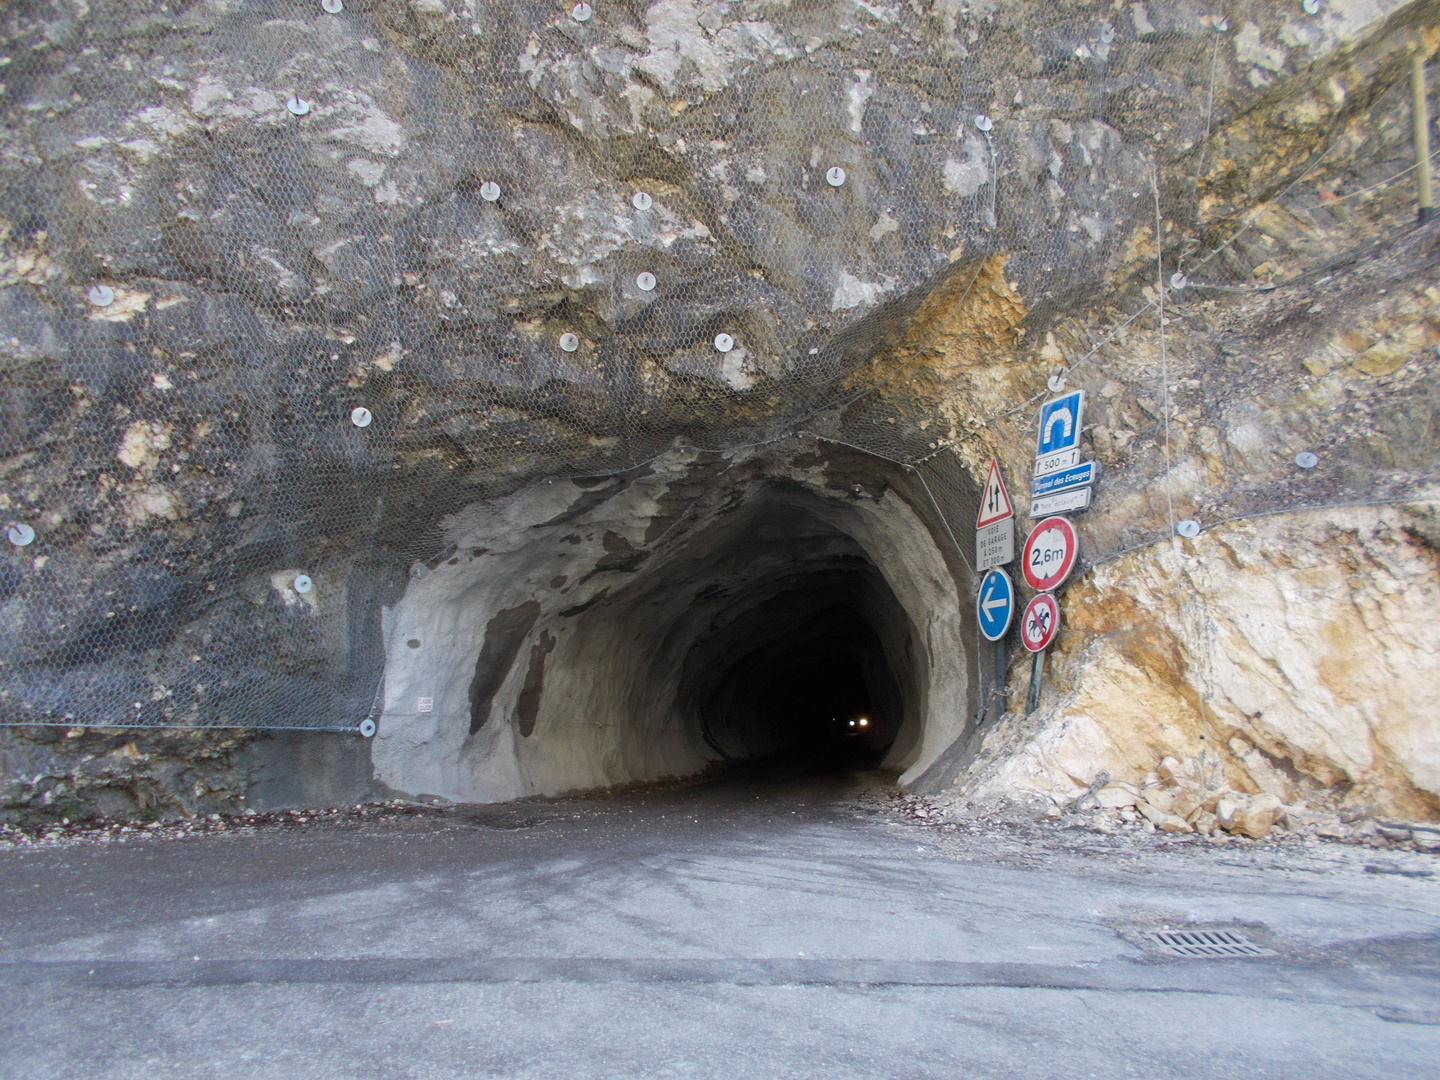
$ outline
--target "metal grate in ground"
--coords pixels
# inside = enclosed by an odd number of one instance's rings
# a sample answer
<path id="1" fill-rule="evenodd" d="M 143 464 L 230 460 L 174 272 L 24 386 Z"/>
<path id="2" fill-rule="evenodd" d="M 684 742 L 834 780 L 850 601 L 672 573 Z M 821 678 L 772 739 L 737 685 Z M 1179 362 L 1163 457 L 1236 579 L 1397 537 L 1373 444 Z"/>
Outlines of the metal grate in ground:
<path id="1" fill-rule="evenodd" d="M 1274 951 L 1255 944 L 1239 932 L 1229 929 L 1193 929 L 1155 931 L 1144 935 L 1165 954 L 1189 958 L 1233 957 L 1240 956 L 1276 956 Z"/>

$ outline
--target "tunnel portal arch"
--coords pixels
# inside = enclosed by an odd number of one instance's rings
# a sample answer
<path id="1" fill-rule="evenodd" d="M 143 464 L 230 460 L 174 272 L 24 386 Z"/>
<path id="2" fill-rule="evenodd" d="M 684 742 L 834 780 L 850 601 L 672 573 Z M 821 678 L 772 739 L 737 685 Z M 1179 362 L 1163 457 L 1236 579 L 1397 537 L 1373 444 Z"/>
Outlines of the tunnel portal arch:
<path id="1" fill-rule="evenodd" d="M 915 780 L 966 732 L 977 685 L 968 598 L 973 585 L 962 555 L 943 547 L 947 534 L 889 465 L 871 462 L 860 480 L 853 460 L 773 452 L 716 462 L 683 450 L 600 485 L 560 480 L 465 510 L 446 523 L 456 556 L 415 580 L 388 615 L 384 706 L 373 751 L 377 778 L 396 790 L 466 801 L 489 801 L 688 775 L 785 752 L 828 745 L 847 761 L 895 769 L 904 783 Z M 849 710 L 826 735 L 815 709 L 824 693 Z M 858 737 L 838 728 L 863 715 L 868 729 Z"/>

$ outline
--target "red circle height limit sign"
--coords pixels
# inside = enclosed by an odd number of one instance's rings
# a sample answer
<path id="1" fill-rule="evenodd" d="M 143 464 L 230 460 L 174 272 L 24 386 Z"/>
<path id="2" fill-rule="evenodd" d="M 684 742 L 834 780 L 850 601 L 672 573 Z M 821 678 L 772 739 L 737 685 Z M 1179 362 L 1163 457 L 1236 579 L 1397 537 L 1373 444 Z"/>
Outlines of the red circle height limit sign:
<path id="1" fill-rule="evenodd" d="M 1021 636 L 1023 645 L 1028 651 L 1037 653 L 1049 646 L 1054 639 L 1059 628 L 1060 614 L 1058 604 L 1052 594 L 1042 593 L 1032 598 L 1026 606 L 1021 622 Z"/>
<path id="2" fill-rule="evenodd" d="M 1027 584 L 1039 593 L 1053 590 L 1068 576 L 1075 564 L 1078 552 L 1078 540 L 1074 527 L 1066 518 L 1057 516 L 1044 520 L 1034 527 L 1025 543 L 1022 555 L 1022 572 Z"/>

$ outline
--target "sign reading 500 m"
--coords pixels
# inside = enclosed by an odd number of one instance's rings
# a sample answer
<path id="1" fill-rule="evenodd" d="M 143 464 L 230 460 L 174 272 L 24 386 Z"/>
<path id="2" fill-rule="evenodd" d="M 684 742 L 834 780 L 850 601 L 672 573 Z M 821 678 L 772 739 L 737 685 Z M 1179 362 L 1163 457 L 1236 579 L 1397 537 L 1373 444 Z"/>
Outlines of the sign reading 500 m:
<path id="1" fill-rule="evenodd" d="M 1037 592 L 1048 592 L 1057 587 L 1073 569 L 1078 553 L 1078 541 L 1074 527 L 1066 518 L 1057 516 L 1046 519 L 1034 527 L 1025 544 L 1022 555 L 1022 570 L 1026 583 Z"/>

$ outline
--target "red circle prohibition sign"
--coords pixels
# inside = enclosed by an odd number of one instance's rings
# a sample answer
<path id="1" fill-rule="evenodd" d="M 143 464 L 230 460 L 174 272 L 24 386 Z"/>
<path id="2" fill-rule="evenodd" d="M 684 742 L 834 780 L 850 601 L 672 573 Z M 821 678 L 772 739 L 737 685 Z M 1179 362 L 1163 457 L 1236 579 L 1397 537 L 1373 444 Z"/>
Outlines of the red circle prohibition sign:
<path id="1" fill-rule="evenodd" d="M 1064 517 L 1056 516 L 1044 520 L 1034 527 L 1025 543 L 1022 554 L 1022 572 L 1027 584 L 1037 592 L 1048 592 L 1057 587 L 1073 569 L 1078 556 L 1078 539 L 1073 525 Z"/>
<path id="2" fill-rule="evenodd" d="M 1060 621 L 1060 611 L 1055 598 L 1050 593 L 1041 593 L 1031 599 L 1024 610 L 1021 622 L 1021 636 L 1024 647 L 1031 652 L 1040 652 L 1052 643 L 1057 633 Z"/>

